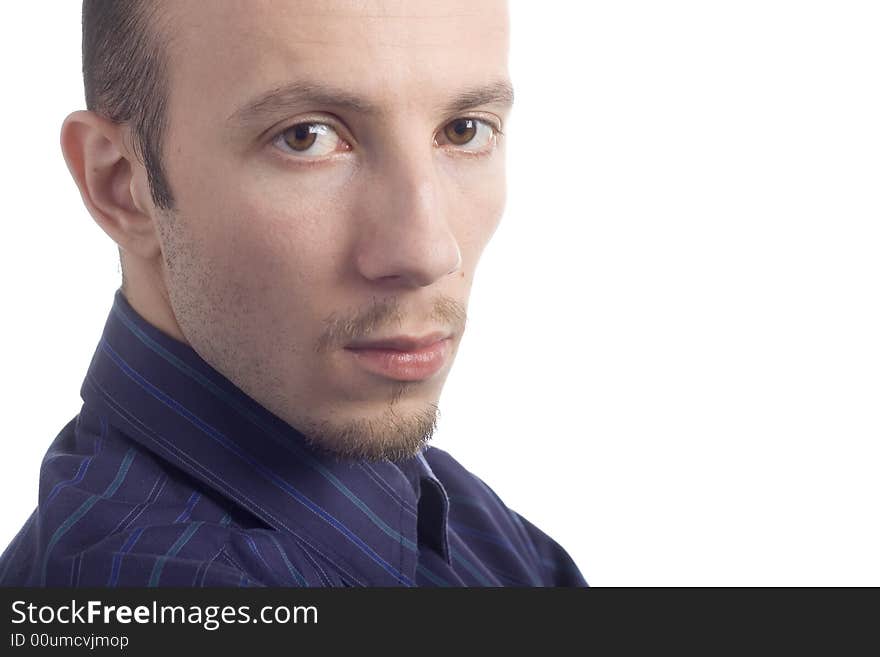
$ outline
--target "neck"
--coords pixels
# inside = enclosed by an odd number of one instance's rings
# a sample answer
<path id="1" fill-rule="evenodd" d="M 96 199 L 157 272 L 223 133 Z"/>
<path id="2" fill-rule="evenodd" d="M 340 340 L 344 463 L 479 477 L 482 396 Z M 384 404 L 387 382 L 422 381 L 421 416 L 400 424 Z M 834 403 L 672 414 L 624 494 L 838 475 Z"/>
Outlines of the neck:
<path id="1" fill-rule="evenodd" d="M 188 344 L 175 318 L 164 278 L 161 273 L 159 264 L 153 265 L 137 261 L 137 258 L 125 258 L 123 265 L 124 271 L 121 292 L 135 311 L 150 323 L 168 335 L 183 343 Z"/>

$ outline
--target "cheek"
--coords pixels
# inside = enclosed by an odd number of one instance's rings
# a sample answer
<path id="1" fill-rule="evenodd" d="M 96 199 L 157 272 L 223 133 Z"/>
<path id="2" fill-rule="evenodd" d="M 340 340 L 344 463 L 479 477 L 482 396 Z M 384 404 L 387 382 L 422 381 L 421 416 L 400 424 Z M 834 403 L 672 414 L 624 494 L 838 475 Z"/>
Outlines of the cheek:
<path id="1" fill-rule="evenodd" d="M 309 353 L 302 345 L 311 344 L 317 339 L 315 321 L 326 313 L 329 247 L 311 226 L 317 225 L 313 218 L 299 215 L 289 205 L 281 208 L 239 197 L 236 202 L 214 207 L 209 228 L 196 237 L 202 244 L 194 249 L 200 261 L 200 282 L 189 280 L 190 297 L 197 304 L 208 304 L 203 312 L 223 334 L 216 342 L 232 340 L 252 364 L 260 362 L 266 371 L 296 353 Z"/>
<path id="2" fill-rule="evenodd" d="M 471 253 L 474 260 L 480 254 L 498 227 L 503 214 L 506 202 L 506 179 L 503 160 L 477 166 L 461 167 L 451 178 L 454 182 L 453 206 L 450 213 L 450 222 L 462 249 Z"/>
<path id="3" fill-rule="evenodd" d="M 196 150 L 186 151 L 178 159 L 181 211 L 192 220 L 192 236 L 198 240 L 200 248 L 218 270 L 217 274 L 236 280 L 263 279 L 259 284 L 265 287 L 282 273 L 309 281 L 317 272 L 318 264 L 332 254 L 332 247 L 339 241 L 334 234 L 345 225 L 341 219 L 346 211 L 344 186 L 352 171 L 339 168 L 331 171 L 292 171 L 278 165 L 266 155 L 255 154 L 243 160 L 220 151 L 205 153 Z"/>
<path id="4" fill-rule="evenodd" d="M 271 298 L 299 296 L 305 291 L 320 288 L 320 281 L 327 277 L 327 266 L 334 260 L 333 241 L 320 229 L 322 222 L 314 213 L 291 202 L 280 203 L 242 198 L 235 207 L 227 210 L 230 214 L 227 221 L 236 228 L 227 233 L 223 249 L 226 253 L 225 262 L 230 269 L 229 276 L 248 294 L 267 300 Z"/>
<path id="5" fill-rule="evenodd" d="M 320 237 L 313 228 L 317 223 L 290 204 L 277 204 L 258 197 L 249 196 L 238 186 L 236 194 L 218 188 L 216 195 L 204 194 L 199 198 L 189 197 L 177 220 L 180 225 L 173 230 L 177 244 L 171 245 L 174 252 L 179 283 L 193 289 L 193 294 L 207 294 L 216 301 L 242 308 L 260 305 L 264 310 L 271 297 L 312 285 L 318 260 L 313 258 L 321 249 L 318 243 Z"/>

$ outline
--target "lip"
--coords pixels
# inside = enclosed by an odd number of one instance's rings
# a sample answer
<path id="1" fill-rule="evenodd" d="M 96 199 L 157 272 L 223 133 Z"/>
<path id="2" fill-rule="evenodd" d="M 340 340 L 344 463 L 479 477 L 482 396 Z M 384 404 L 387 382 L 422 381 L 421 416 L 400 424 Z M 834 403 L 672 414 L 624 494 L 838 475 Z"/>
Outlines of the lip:
<path id="1" fill-rule="evenodd" d="M 452 344 L 451 337 L 446 334 L 433 334 L 422 338 L 401 337 L 357 343 L 345 347 L 345 351 L 351 353 L 357 363 L 367 371 L 384 377 L 401 381 L 417 381 L 426 379 L 437 373 L 447 362 Z"/>
<path id="2" fill-rule="evenodd" d="M 383 349 L 403 351 L 415 351 L 434 344 L 442 339 L 451 337 L 450 334 L 442 332 L 435 332 L 421 337 L 407 336 L 396 336 L 381 339 L 356 341 L 348 345 L 346 349 Z"/>

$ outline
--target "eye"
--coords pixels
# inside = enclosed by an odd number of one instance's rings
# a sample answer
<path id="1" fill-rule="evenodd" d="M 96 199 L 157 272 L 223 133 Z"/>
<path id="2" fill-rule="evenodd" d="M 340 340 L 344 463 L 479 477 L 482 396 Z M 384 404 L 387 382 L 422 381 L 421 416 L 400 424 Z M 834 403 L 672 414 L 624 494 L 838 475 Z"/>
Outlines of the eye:
<path id="1" fill-rule="evenodd" d="M 316 122 L 302 122 L 290 126 L 282 131 L 274 138 L 272 143 L 286 153 L 300 155 L 312 155 L 318 157 L 330 154 L 338 150 L 347 151 L 351 148 L 338 134 L 334 128 L 328 124 Z"/>
<path id="2" fill-rule="evenodd" d="M 499 128 L 484 120 L 470 117 L 461 117 L 446 124 L 441 131 L 443 140 L 457 149 L 470 152 L 472 154 L 490 152 L 499 134 L 503 134 Z M 435 145 L 441 145 L 435 138 Z"/>

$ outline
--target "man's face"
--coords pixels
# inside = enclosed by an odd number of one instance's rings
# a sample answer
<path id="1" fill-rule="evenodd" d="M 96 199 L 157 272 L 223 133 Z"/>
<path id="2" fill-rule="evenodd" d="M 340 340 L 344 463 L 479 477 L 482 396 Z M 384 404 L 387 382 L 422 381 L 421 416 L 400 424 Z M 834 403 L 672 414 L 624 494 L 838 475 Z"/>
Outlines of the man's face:
<path id="1" fill-rule="evenodd" d="M 466 305 L 478 259 L 502 216 L 505 198 L 504 137 L 492 138 L 507 116 L 506 103 L 489 101 L 465 110 L 447 107 L 464 92 L 507 80 L 508 17 L 504 1 L 352 1 L 195 0 L 167 3 L 173 28 L 164 163 L 177 208 L 173 215 L 156 214 L 163 256 L 156 264 L 179 328 L 193 349 L 250 396 L 318 444 L 342 456 L 394 459 L 409 456 L 430 437 L 442 388 L 463 335 Z M 405 368 L 395 374 L 379 373 L 346 345 L 402 335 L 420 337 L 438 331 L 451 335 L 441 367 L 431 374 Z M 371 105 L 374 110 L 307 97 L 320 86 L 340 90 Z M 268 91 L 300 83 L 297 92 L 241 110 Z"/>

